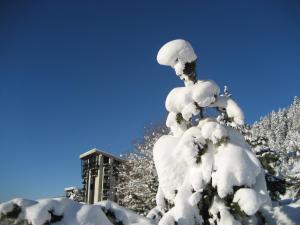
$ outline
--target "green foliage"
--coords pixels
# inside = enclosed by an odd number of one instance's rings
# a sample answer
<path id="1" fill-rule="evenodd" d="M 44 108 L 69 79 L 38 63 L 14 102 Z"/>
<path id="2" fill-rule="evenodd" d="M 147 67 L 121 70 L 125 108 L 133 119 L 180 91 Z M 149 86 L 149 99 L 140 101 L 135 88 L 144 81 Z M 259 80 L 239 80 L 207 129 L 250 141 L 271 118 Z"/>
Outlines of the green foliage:
<path id="1" fill-rule="evenodd" d="M 44 225 L 50 225 L 60 221 L 63 219 L 63 215 L 57 215 L 54 213 L 54 209 L 50 209 L 52 210 L 48 210 L 49 213 L 51 217 L 50 220 L 45 222 Z"/>
<path id="2" fill-rule="evenodd" d="M 234 217 L 236 220 L 241 221 L 247 216 L 244 211 L 242 211 L 238 203 L 234 202 L 233 201 L 230 205 L 230 209 L 229 207 L 231 213 Z"/>
<path id="3" fill-rule="evenodd" d="M 239 189 L 243 188 L 247 188 L 247 187 L 243 185 L 241 186 L 235 186 L 233 187 L 233 191 L 232 193 L 227 195 L 223 200 L 224 201 L 226 206 L 228 207 L 230 212 L 234 217 L 235 219 L 239 221 L 243 221 L 247 216 L 244 211 L 242 211 L 238 203 L 234 202 L 233 201 L 234 195 Z"/>
<path id="4" fill-rule="evenodd" d="M 3 225 L 32 225 L 26 220 L 18 220 L 18 217 L 22 210 L 21 207 L 16 204 L 13 204 L 13 209 L 5 214 L 3 213 L 0 214 L 0 224 Z"/>
<path id="5" fill-rule="evenodd" d="M 211 216 L 209 213 L 209 210 L 212 204 L 214 196 L 218 195 L 216 189 L 212 187 L 212 182 L 208 183 L 202 193 L 201 201 L 199 202 L 198 206 L 200 210 L 200 213 L 203 219 L 203 225 L 210 225 L 209 218 L 210 220 Z"/>
<path id="6" fill-rule="evenodd" d="M 242 132 L 246 139 L 248 143 L 252 148 L 257 157 L 261 163 L 261 164 L 265 171 L 265 177 L 268 191 L 270 196 L 273 201 L 277 201 L 280 200 L 280 195 L 284 195 L 288 186 L 286 179 L 281 176 L 278 176 L 277 171 L 276 173 L 276 168 L 280 166 L 280 157 L 279 153 L 270 149 L 268 145 L 268 139 L 265 137 L 257 136 L 252 134 L 249 125 Z"/>
<path id="7" fill-rule="evenodd" d="M 199 164 L 201 163 L 201 158 L 203 154 L 207 151 L 208 146 L 207 144 L 203 145 L 203 146 L 198 143 L 194 142 L 194 146 L 195 144 L 198 150 L 197 158 L 196 159 L 196 163 Z"/>
<path id="8" fill-rule="evenodd" d="M 120 221 L 118 221 L 117 217 L 116 217 L 114 212 L 111 210 L 107 210 L 106 208 L 102 207 L 102 210 L 105 214 L 110 222 L 114 225 L 125 225 Z"/>
<path id="9" fill-rule="evenodd" d="M 22 208 L 16 204 L 13 204 L 13 209 L 10 211 L 4 214 L 5 213 L 1 213 L 0 218 L 0 224 L 3 225 L 32 225 L 26 220 L 22 220 L 18 219 L 20 212 L 21 214 Z M 55 214 L 53 209 L 48 211 L 51 217 L 49 221 L 47 221 L 42 225 L 51 225 L 60 221 L 63 219 L 63 215 L 57 215 Z"/>
<path id="10" fill-rule="evenodd" d="M 14 219 L 18 218 L 18 217 L 22 210 L 21 207 L 16 204 L 13 204 L 13 208 L 12 211 L 6 213 L 5 216 L 8 218 Z"/>
<path id="11" fill-rule="evenodd" d="M 176 116 L 176 122 L 179 124 L 183 123 L 181 122 L 184 121 L 184 119 L 181 113 L 178 113 Z"/>
<path id="12" fill-rule="evenodd" d="M 230 138 L 225 136 L 223 137 L 216 142 L 218 143 L 214 144 L 219 147 L 220 146 L 223 144 L 227 143 L 229 139 Z"/>

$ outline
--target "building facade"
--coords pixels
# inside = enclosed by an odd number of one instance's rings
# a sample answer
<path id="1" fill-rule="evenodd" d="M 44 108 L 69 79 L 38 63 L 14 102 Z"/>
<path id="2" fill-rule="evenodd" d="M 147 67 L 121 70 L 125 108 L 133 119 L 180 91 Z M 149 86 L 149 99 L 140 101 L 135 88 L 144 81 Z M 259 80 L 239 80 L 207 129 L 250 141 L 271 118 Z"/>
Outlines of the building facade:
<path id="1" fill-rule="evenodd" d="M 115 187 L 118 181 L 119 166 L 124 161 L 117 157 L 103 151 L 96 149 L 92 149 L 80 155 L 81 165 L 81 169 L 83 188 L 84 202 L 91 204 L 104 200 L 109 200 L 113 201 L 118 202 L 118 197 L 116 193 Z"/>

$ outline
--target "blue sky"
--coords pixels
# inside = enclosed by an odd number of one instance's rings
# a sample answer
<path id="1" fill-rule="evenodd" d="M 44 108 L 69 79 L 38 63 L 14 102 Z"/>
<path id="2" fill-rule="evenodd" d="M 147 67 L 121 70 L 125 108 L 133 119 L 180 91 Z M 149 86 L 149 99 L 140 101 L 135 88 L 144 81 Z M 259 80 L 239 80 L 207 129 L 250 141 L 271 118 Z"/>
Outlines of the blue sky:
<path id="1" fill-rule="evenodd" d="M 164 121 L 166 113 L 164 107 L 165 97 L 172 88 L 183 84 L 170 68 L 161 66 L 156 63 L 156 53 L 165 42 L 181 37 L 191 42 L 198 56 L 197 68 L 199 79 L 213 79 L 221 86 L 228 85 L 235 99 L 244 110 L 248 122 L 252 122 L 273 109 L 288 106 L 295 95 L 299 96 L 300 70 L 300 2 L 296 0 L 272 0 L 180 1 L 176 0 L 156 1 L 78 1 L 74 0 L 30 1 L 15 1 L 5 0 L 0 2 L 0 178 L 0 202 L 16 197 L 37 198 L 60 196 L 66 186 L 81 185 L 79 154 L 94 147 L 113 153 L 118 154 L 131 149 L 132 141 L 142 136 L 143 127 L 149 123 Z"/>

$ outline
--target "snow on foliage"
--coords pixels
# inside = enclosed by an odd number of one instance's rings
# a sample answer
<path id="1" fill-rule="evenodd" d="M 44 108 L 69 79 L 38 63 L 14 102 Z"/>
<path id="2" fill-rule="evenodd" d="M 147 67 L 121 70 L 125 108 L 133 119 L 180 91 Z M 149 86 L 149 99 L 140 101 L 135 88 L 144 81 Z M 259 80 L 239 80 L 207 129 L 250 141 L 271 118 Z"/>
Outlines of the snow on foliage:
<path id="1" fill-rule="evenodd" d="M 166 123 L 172 133 L 162 136 L 154 145 L 153 154 L 159 181 L 159 185 L 156 198 L 157 206 L 148 216 L 153 217 L 158 208 L 163 215 L 158 225 L 171 225 L 175 224 L 186 225 L 209 224 L 259 224 L 260 218 L 259 210 L 270 204 L 270 200 L 266 188 L 264 173 L 259 161 L 251 151 L 243 136 L 235 129 L 219 122 L 216 118 L 203 116 L 202 112 L 205 107 L 215 107 L 220 112 L 225 115 L 228 123 L 236 127 L 244 124 L 244 114 L 237 104 L 228 96 L 220 95 L 220 88 L 212 81 L 196 80 L 195 66 L 191 67 L 189 63 L 197 58 L 193 57 L 181 61 L 181 69 L 179 74 L 174 60 L 181 57 L 181 50 L 185 50 L 193 55 L 194 51 L 188 42 L 175 40 L 164 45 L 159 52 L 157 59 L 160 64 L 169 65 L 174 68 L 177 75 L 182 75 L 186 87 L 178 87 L 171 90 L 166 100 L 166 108 L 169 113 Z M 252 221 L 256 223 L 250 223 L 249 216 L 253 217 Z"/>
<path id="2" fill-rule="evenodd" d="M 45 199 L 34 201 L 23 199 L 16 199 L 0 204 L 0 211 L 1 215 L 4 215 L 11 211 L 14 207 L 18 207 L 21 209 L 18 215 L 13 218 L 15 223 L 25 221 L 29 224 L 35 225 L 39 225 L 50 224 L 56 222 L 57 224 L 74 225 L 79 225 L 86 224 L 95 225 L 99 224 L 104 225 L 111 225 L 111 224 L 104 214 L 99 206 L 89 205 L 78 203 L 66 198 L 56 198 L 52 199 Z"/>
<path id="3" fill-rule="evenodd" d="M 166 101 L 166 109 L 170 112 L 177 113 L 181 113 L 184 111 L 190 111 L 185 109 L 196 103 L 200 107 L 206 107 L 215 102 L 216 98 L 220 91 L 218 86 L 212 81 L 198 81 L 196 84 L 184 87 L 178 87 L 173 89 L 168 95 Z M 186 120 L 187 120 L 191 117 L 187 117 Z"/>
<path id="4" fill-rule="evenodd" d="M 111 225 L 115 224 L 122 225 L 153 225 L 149 219 L 140 216 L 131 211 L 119 206 L 115 203 L 108 201 L 98 203 L 98 205 L 88 205 L 76 202 L 66 198 L 55 198 L 51 199 L 44 199 L 35 201 L 24 199 L 16 199 L 0 204 L 0 224 L 3 225 L 21 224 L 28 225 L 48 225 L 52 224 L 61 225 Z"/>
<path id="5" fill-rule="evenodd" d="M 66 197 L 74 201 L 81 202 L 85 201 L 84 200 L 84 194 L 83 190 L 76 187 L 67 187 L 69 188 L 65 188 L 65 197 Z"/>
<path id="6" fill-rule="evenodd" d="M 124 208 L 113 202 L 109 201 L 103 201 L 101 202 L 96 204 L 100 205 L 102 209 L 106 214 L 107 215 L 111 215 L 109 216 L 113 217 L 114 221 L 118 223 L 118 222 L 123 224 L 124 225 L 153 225 L 153 224 L 150 219 L 144 217 L 136 214 L 136 213 L 130 210 Z"/>
<path id="7" fill-rule="evenodd" d="M 143 138 L 137 140 L 133 147 L 133 151 L 123 155 L 125 162 L 120 166 L 118 177 L 119 177 L 119 181 L 116 186 L 116 191 L 119 198 L 119 203 L 127 208 L 131 209 L 140 214 L 146 215 L 156 204 L 155 202 L 156 194 L 158 186 L 157 174 L 155 168 L 153 158 L 153 147 L 155 142 L 164 134 L 168 133 L 168 129 L 164 126 L 159 124 L 160 125 L 153 125 L 146 127 L 144 133 Z"/>
<path id="8" fill-rule="evenodd" d="M 177 65 L 175 64 L 181 63 L 184 65 L 185 63 L 195 61 L 197 58 L 196 54 L 195 54 L 193 49 L 189 42 L 186 41 L 181 39 L 177 39 L 169 42 L 164 45 L 159 51 L 157 57 L 157 61 L 162 65 L 172 66 L 173 68 Z"/>
<path id="9" fill-rule="evenodd" d="M 295 97 L 293 103 L 287 108 L 281 109 L 276 112 L 274 111 L 263 117 L 252 125 L 247 132 L 247 138 L 250 144 L 253 145 L 255 151 L 262 159 L 264 164 L 268 163 L 267 168 L 268 172 L 273 176 L 269 176 L 270 180 L 270 186 L 274 191 L 275 198 L 300 198 L 300 101 L 298 97 Z M 285 193 L 275 188 L 280 186 L 282 190 L 287 189 L 285 196 L 279 196 Z"/>
<path id="10" fill-rule="evenodd" d="M 194 81 L 195 79 L 195 75 L 194 77 L 193 71 L 195 67 L 195 63 L 194 63 L 197 58 L 196 53 L 195 55 L 194 51 L 189 42 L 186 41 L 181 39 L 177 39 L 169 42 L 164 45 L 159 51 L 157 56 L 157 60 L 159 64 L 163 65 L 170 66 L 175 69 L 176 75 L 177 75 L 184 81 L 186 85 L 192 84 L 191 80 Z"/>

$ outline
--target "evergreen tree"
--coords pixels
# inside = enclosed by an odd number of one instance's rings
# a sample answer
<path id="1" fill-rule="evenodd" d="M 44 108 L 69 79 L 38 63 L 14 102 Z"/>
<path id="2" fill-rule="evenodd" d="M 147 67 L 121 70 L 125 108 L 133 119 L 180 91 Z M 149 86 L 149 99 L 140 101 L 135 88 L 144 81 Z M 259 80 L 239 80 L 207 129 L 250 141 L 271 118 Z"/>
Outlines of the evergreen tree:
<path id="1" fill-rule="evenodd" d="M 251 128 L 251 138 L 254 140 L 261 138 L 268 140 L 267 148 L 272 149 L 272 153 L 276 155 L 276 162 L 273 163 L 273 175 L 282 180 L 285 180 L 285 184 L 287 191 L 285 197 L 298 198 L 300 197 L 300 123 L 300 101 L 298 97 L 295 97 L 293 103 L 287 108 L 281 109 L 277 112 L 273 111 L 269 114 L 253 124 Z"/>
<path id="2" fill-rule="evenodd" d="M 183 40 L 175 40 L 163 45 L 158 54 L 157 59 L 160 64 L 174 67 L 177 76 L 184 81 L 185 87 L 174 88 L 168 95 L 165 103 L 168 114 L 166 124 L 171 130 L 170 134 L 162 136 L 154 145 L 153 154 L 156 169 L 158 174 L 159 184 L 156 200 L 157 206 L 147 216 L 154 219 L 161 217 L 158 225 L 191 225 L 230 224 L 234 225 L 249 224 L 264 224 L 264 219 L 261 212 L 263 208 L 271 203 L 267 193 L 264 172 L 259 161 L 251 151 L 245 140 L 238 130 L 233 128 L 243 125 L 244 118 L 242 110 L 226 91 L 224 95 L 220 95 L 219 87 L 213 81 L 203 80 L 197 80 L 195 68 L 197 57 L 189 43 Z M 209 107 L 218 109 L 222 117 L 217 119 L 202 112 Z"/>
<path id="3" fill-rule="evenodd" d="M 256 156 L 260 161 L 265 171 L 265 177 L 269 194 L 272 200 L 276 201 L 280 200 L 280 196 L 285 194 L 287 186 L 287 183 L 285 178 L 276 173 L 276 167 L 280 167 L 280 158 L 279 154 L 275 151 L 270 149 L 268 145 L 268 140 L 264 137 L 259 136 L 255 135 L 251 132 L 251 126 L 244 126 L 243 130 L 243 134 L 246 140 L 251 147 Z"/>

